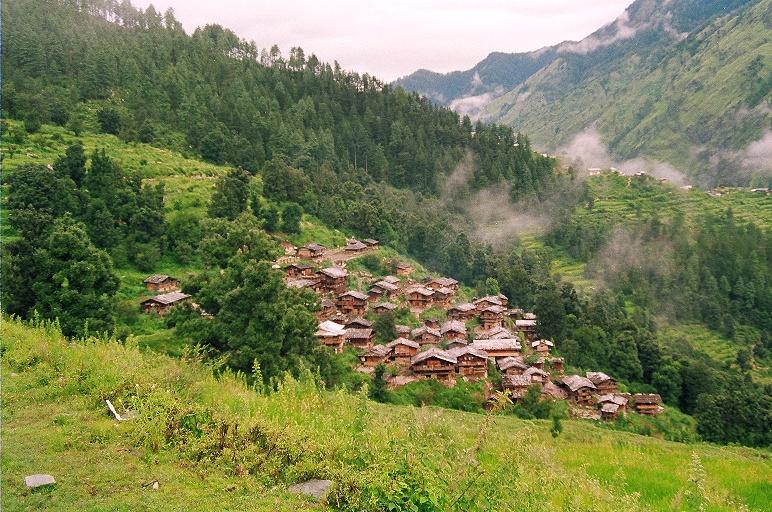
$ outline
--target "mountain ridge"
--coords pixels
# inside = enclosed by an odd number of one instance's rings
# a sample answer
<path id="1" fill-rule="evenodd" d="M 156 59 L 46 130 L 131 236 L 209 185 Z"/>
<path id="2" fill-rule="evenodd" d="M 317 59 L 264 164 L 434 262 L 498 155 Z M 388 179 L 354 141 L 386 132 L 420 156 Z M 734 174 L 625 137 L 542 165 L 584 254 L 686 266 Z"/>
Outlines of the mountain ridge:
<path id="1" fill-rule="evenodd" d="M 769 24 L 762 19 L 769 16 L 769 2 L 762 0 L 725 3 L 684 0 L 637 0 L 619 17 L 579 42 L 565 42 L 525 54 L 499 54 L 499 60 L 523 59 L 537 54 L 546 61 L 538 70 L 528 69 L 508 82 L 490 79 L 495 73 L 480 74 L 478 70 L 488 58 L 466 72 L 441 75 L 420 74 L 422 85 L 411 74 L 395 83 L 422 94 L 431 89 L 433 101 L 442 96 L 445 105 L 476 118 L 505 124 L 529 133 L 537 146 L 552 151 L 568 145 L 576 135 L 597 124 L 603 143 L 616 158 L 626 159 L 644 156 L 682 168 L 708 186 L 724 183 L 748 183 L 750 172 L 737 172 L 730 176 L 718 172 L 720 160 L 732 163 L 738 168 L 747 168 L 742 151 L 755 141 L 761 141 L 772 124 L 769 114 L 769 73 L 772 61 L 767 55 Z M 677 122 L 669 134 L 676 143 L 656 134 L 655 126 L 635 131 L 638 122 L 663 105 L 669 113 L 679 112 L 679 105 L 670 104 L 663 90 L 679 75 L 688 87 L 689 82 L 676 62 L 702 59 L 691 71 L 694 77 L 709 83 L 732 101 L 691 106 L 702 120 L 688 119 L 681 125 Z M 725 80 L 733 85 L 726 87 L 709 76 L 699 75 L 700 65 L 716 67 L 717 63 L 735 72 Z M 697 133 L 709 117 L 717 119 L 715 128 L 725 140 Z M 454 96 L 444 82 L 466 78 L 468 85 L 461 96 Z M 634 136 L 655 139 L 654 143 L 639 144 L 630 140 Z M 747 69 L 756 61 L 754 74 L 738 69 L 740 60 Z M 744 99 L 749 95 L 756 97 L 742 109 Z M 664 66 L 669 66 L 668 76 L 661 74 Z M 476 85 L 471 84 L 470 76 L 480 79 Z M 760 85 L 749 94 L 754 82 Z M 637 82 L 645 82 L 645 87 L 636 87 Z M 752 168 L 745 170 L 766 172 L 762 169 Z M 725 58 L 724 52 L 731 52 L 731 58 Z M 735 115 L 743 118 L 732 121 Z"/>

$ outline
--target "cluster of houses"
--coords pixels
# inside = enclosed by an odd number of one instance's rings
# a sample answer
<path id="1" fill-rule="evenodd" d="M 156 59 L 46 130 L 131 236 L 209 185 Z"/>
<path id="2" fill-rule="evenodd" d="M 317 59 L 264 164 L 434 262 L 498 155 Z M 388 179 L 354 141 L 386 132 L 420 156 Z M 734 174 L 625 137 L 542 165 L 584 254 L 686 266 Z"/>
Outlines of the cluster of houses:
<path id="1" fill-rule="evenodd" d="M 543 398 L 566 400 L 584 416 L 614 419 L 631 407 L 643 414 L 657 414 L 662 411 L 659 395 L 632 395 L 619 393 L 616 381 L 602 372 L 589 372 L 585 375 L 564 375 L 564 359 L 550 355 L 554 347 L 553 341 L 537 338 L 537 315 L 510 306 L 507 296 L 500 294 L 477 298 L 469 302 L 455 301 L 459 288 L 459 282 L 449 277 L 430 277 L 417 282 L 409 278 L 413 269 L 405 264 L 396 267 L 396 275 L 373 279 L 366 291 L 348 290 L 348 272 L 343 266 L 334 266 L 315 270 L 311 264 L 295 261 L 284 268 L 287 285 L 312 289 L 321 295 L 322 308 L 318 315 L 320 321 L 316 335 L 321 343 L 339 353 L 349 346 L 360 353 L 360 371 L 371 373 L 377 365 L 384 364 L 391 368 L 387 382 L 393 388 L 422 379 L 433 379 L 451 387 L 459 379 L 470 381 L 485 380 L 487 392 L 492 392 L 488 371 L 493 367 L 500 374 L 502 391 L 516 401 L 523 398 L 530 388 L 537 387 Z M 396 338 L 386 344 L 376 344 L 372 322 L 364 317 L 369 313 L 380 315 L 404 307 L 417 316 L 432 307 L 444 311 L 445 321 L 426 319 L 417 327 L 396 325 Z"/>

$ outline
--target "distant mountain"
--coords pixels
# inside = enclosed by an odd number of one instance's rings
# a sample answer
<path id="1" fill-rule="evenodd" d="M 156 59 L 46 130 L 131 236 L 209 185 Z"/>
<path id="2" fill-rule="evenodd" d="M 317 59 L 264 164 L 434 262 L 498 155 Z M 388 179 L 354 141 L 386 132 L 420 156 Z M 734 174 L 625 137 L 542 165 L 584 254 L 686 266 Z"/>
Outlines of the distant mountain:
<path id="1" fill-rule="evenodd" d="M 536 144 L 551 151 L 569 144 L 581 132 L 597 133 L 616 160 L 643 156 L 667 162 L 703 178 L 706 183 L 742 181 L 743 176 L 727 175 L 726 168 L 762 171 L 770 165 L 765 157 L 772 154 L 770 92 L 772 69 L 772 1 L 636 0 L 620 17 L 579 42 L 567 42 L 526 54 L 493 54 L 470 70 L 440 75 L 422 71 L 401 79 L 396 83 L 477 118 L 504 123 L 529 133 Z"/>

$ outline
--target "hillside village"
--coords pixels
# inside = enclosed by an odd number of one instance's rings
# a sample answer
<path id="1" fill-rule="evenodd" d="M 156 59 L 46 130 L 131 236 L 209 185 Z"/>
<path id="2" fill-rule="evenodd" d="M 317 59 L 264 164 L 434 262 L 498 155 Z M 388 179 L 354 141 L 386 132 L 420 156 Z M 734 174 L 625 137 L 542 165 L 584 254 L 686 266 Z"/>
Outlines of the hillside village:
<path id="1" fill-rule="evenodd" d="M 537 389 L 543 400 L 565 400 L 573 417 L 612 420 L 632 409 L 640 414 L 655 415 L 663 411 L 661 397 L 656 394 L 638 394 L 620 393 L 616 379 L 602 372 L 590 371 L 583 375 L 565 373 L 565 359 L 554 355 L 554 342 L 538 337 L 538 320 L 535 314 L 511 305 L 505 294 L 497 294 L 463 300 L 458 281 L 448 277 L 426 277 L 417 281 L 413 266 L 404 262 L 391 262 L 395 275 L 374 277 L 368 273 L 357 273 L 369 285 L 365 291 L 352 288 L 347 262 L 354 258 L 379 252 L 379 241 L 350 239 L 344 247 L 328 249 L 314 242 L 297 248 L 289 242 L 281 242 L 285 254 L 276 261 L 273 268 L 283 272 L 286 286 L 311 290 L 319 296 L 321 307 L 317 314 L 319 325 L 315 334 L 321 344 L 338 354 L 349 348 L 357 351 L 360 363 L 356 370 L 371 376 L 380 364 L 387 368 L 386 384 L 393 389 L 424 379 L 432 379 L 452 388 L 459 380 L 484 383 L 486 403 L 492 407 L 501 393 L 517 404 L 531 388 Z M 181 292 L 179 281 L 171 276 L 154 274 L 144 280 L 147 290 L 161 293 L 140 303 L 143 312 L 164 315 L 174 306 L 192 300 L 191 296 Z M 380 315 L 403 311 L 413 325 L 395 324 L 396 338 L 384 344 L 377 343 L 373 323 Z"/>

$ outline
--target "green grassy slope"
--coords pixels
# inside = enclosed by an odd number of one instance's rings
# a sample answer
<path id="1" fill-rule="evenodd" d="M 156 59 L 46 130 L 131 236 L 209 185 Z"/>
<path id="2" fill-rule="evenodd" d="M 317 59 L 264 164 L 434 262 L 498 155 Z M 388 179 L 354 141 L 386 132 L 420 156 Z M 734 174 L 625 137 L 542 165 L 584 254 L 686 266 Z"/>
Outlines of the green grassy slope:
<path id="1" fill-rule="evenodd" d="M 549 423 L 425 408 L 383 406 L 344 392 L 320 392 L 311 381 L 286 381 L 275 394 L 264 395 L 247 388 L 239 377 L 227 374 L 215 379 L 201 363 L 141 352 L 130 342 L 125 345 L 102 341 L 68 343 L 51 327 L 30 328 L 10 319 L 2 324 L 3 357 L 2 506 L 8 510 L 273 510 L 308 509 L 307 503 L 286 493 L 285 485 L 310 477 L 328 477 L 336 482 L 329 499 L 332 509 L 365 510 L 393 505 L 404 511 L 410 501 L 425 503 L 415 510 L 471 510 L 474 503 L 485 510 L 695 510 L 702 505 L 705 510 L 764 510 L 772 498 L 772 462 L 768 452 L 749 449 L 679 444 L 598 428 L 586 422 L 565 421 L 564 432 L 555 440 L 549 435 Z M 27 493 L 21 484 L 24 474 L 49 471 L 59 480 L 54 489 Z M 106 398 L 138 412 L 138 419 L 117 424 L 106 415 L 101 401 Z M 160 484 L 158 491 L 146 486 L 156 479 Z"/>
<path id="2" fill-rule="evenodd" d="M 762 0 L 739 12 L 713 22 L 701 31 L 691 35 L 653 66 L 647 61 L 649 54 L 633 52 L 589 71 L 575 69 L 570 59 L 559 58 L 508 93 L 493 100 L 485 109 L 486 118 L 511 125 L 529 134 L 536 143 L 555 148 L 566 144 L 579 132 L 594 123 L 612 151 L 622 159 L 642 155 L 668 162 L 693 174 L 708 166 L 707 157 L 721 153 L 726 155 L 744 148 L 772 128 L 772 118 L 769 113 L 770 71 L 772 67 L 772 42 L 769 37 L 772 1 Z M 751 61 L 759 58 L 761 66 L 757 72 L 752 71 Z"/>

